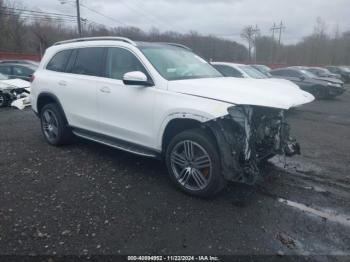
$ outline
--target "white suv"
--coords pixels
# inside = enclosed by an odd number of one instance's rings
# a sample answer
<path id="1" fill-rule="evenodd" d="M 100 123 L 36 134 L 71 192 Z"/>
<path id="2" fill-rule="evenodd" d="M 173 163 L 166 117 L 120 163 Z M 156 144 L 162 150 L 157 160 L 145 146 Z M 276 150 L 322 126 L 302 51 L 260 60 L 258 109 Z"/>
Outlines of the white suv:
<path id="1" fill-rule="evenodd" d="M 297 143 L 289 137 L 288 126 L 284 120 L 284 110 L 312 101 L 314 97 L 303 91 L 277 83 L 267 83 L 252 79 L 225 78 L 207 62 L 188 48 L 179 44 L 134 42 L 128 39 L 119 37 L 100 37 L 76 39 L 60 42 L 47 49 L 40 65 L 33 77 L 31 96 L 32 107 L 40 119 L 43 134 L 49 144 L 57 146 L 66 143 L 72 134 L 87 139 L 143 156 L 165 159 L 171 179 L 185 192 L 198 196 L 211 196 L 222 190 L 227 181 L 232 181 L 253 184 L 259 176 L 258 164 L 277 154 L 293 155 L 299 151 Z"/>

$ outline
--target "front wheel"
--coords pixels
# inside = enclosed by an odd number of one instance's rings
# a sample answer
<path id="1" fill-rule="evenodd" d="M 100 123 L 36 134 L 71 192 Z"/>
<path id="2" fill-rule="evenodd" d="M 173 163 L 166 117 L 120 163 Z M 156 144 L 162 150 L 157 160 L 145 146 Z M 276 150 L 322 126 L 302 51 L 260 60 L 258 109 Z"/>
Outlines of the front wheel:
<path id="1" fill-rule="evenodd" d="M 191 130 L 185 131 L 175 136 L 171 141 L 166 151 L 166 164 L 171 178 L 178 187 L 183 191 L 194 196 L 205 197 L 209 197 L 217 194 L 225 187 L 225 181 L 221 173 L 221 167 L 220 158 L 215 141 L 208 133 L 201 129 L 193 129 Z"/>

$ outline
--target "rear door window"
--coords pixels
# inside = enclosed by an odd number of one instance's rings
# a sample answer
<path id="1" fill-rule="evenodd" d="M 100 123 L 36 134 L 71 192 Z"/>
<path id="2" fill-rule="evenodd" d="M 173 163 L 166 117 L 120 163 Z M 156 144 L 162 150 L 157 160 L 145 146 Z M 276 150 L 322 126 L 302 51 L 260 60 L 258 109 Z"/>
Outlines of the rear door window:
<path id="1" fill-rule="evenodd" d="M 95 76 L 102 76 L 103 71 L 103 64 L 105 48 L 101 47 L 92 47 L 90 48 L 85 48 L 77 49 L 77 52 L 76 57 L 74 63 L 69 70 L 70 73 L 86 75 Z"/>
<path id="2" fill-rule="evenodd" d="M 51 59 L 46 68 L 47 69 L 53 71 L 61 72 L 65 72 L 67 63 L 71 54 L 72 50 L 65 50 L 60 52 L 59 52 Z"/>

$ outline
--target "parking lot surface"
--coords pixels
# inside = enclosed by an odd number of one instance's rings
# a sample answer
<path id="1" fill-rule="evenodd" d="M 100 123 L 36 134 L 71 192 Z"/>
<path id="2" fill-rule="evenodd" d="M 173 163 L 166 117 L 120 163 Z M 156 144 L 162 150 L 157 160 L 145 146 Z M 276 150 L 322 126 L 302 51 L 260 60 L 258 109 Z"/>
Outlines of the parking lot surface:
<path id="1" fill-rule="evenodd" d="M 56 148 L 48 145 L 41 134 L 39 122 L 30 109 L 20 111 L 9 107 L 0 111 L 0 254 L 82 255 L 111 254 L 237 254 L 319 255 L 316 259 L 322 261 L 332 260 L 343 261 L 350 252 L 350 90 L 337 99 L 319 101 L 288 112 L 288 119 L 292 127 L 292 133 L 302 145 L 302 155 L 287 159 L 276 156 L 264 170 L 264 178 L 254 187 L 232 184 L 218 197 L 208 200 L 191 197 L 178 191 L 168 179 L 166 169 L 162 162 L 144 158 L 77 138 L 72 145 Z M 331 257 L 321 255 L 336 255 Z"/>

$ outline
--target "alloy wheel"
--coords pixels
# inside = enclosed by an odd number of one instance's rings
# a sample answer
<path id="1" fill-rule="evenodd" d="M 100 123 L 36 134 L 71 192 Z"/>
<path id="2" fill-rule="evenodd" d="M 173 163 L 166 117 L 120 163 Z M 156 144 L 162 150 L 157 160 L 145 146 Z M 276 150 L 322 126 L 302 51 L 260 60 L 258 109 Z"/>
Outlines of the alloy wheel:
<path id="1" fill-rule="evenodd" d="M 210 157 L 208 153 L 202 146 L 195 142 L 189 140 L 185 140 L 180 142 L 174 146 L 170 155 L 170 161 L 172 170 L 178 183 L 184 187 L 189 190 L 194 191 L 202 190 L 207 187 L 210 181 L 212 174 L 212 163 Z"/>
<path id="2" fill-rule="evenodd" d="M 46 137 L 49 141 L 51 141 L 55 140 L 58 136 L 58 121 L 56 116 L 54 112 L 48 109 L 43 112 L 42 120 L 43 130 Z"/>

